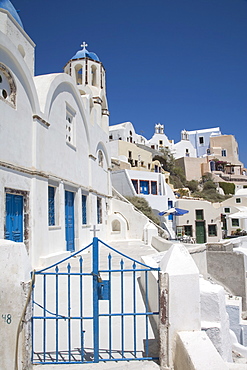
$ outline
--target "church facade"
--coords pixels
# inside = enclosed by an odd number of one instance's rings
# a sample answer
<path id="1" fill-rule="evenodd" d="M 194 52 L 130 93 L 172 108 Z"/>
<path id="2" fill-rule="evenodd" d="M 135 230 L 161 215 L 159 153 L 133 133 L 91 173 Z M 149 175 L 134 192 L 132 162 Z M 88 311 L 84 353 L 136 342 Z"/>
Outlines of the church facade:
<path id="1" fill-rule="evenodd" d="M 34 76 L 34 44 L 23 28 L 21 21 L 11 3 L 7 1 L 0 2 L 0 106 L 1 115 L 0 126 L 1 131 L 0 166 L 0 238 L 13 240 L 17 242 L 24 242 L 31 258 L 32 265 L 37 266 L 48 256 L 65 255 L 81 248 L 91 242 L 93 235 L 92 226 L 96 225 L 99 237 L 107 239 L 107 214 L 109 210 L 111 197 L 110 160 L 107 144 L 108 140 L 109 113 L 107 103 L 105 81 L 105 70 L 97 55 L 87 50 L 87 46 L 84 42 L 81 48 L 67 63 L 62 73 Z"/>

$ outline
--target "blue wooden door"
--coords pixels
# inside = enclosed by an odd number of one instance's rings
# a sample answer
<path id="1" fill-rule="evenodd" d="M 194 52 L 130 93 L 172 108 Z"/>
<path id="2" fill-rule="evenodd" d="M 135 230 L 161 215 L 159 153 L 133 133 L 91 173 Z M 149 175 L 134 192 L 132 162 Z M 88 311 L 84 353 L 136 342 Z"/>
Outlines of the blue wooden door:
<path id="1" fill-rule="evenodd" d="M 11 240 L 17 242 L 23 242 L 23 196 L 19 195 L 11 194 L 6 193 L 6 218 L 5 235 L 5 239 Z"/>
<path id="2" fill-rule="evenodd" d="M 67 250 L 72 252 L 75 250 L 74 241 L 74 193 L 69 191 L 65 191 L 65 222 L 66 242 L 66 246 Z"/>
<path id="3" fill-rule="evenodd" d="M 168 201 L 168 210 L 172 208 L 173 208 L 173 201 L 169 200 Z M 173 220 L 173 214 L 169 214 L 168 216 L 168 220 L 174 221 Z"/>

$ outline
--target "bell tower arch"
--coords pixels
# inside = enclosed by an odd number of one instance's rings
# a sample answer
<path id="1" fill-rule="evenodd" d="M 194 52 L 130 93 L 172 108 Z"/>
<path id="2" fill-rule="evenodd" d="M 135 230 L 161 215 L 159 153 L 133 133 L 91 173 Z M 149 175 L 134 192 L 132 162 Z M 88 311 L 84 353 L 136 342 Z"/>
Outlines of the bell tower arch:
<path id="1" fill-rule="evenodd" d="M 106 91 L 105 70 L 103 65 L 96 54 L 87 50 L 88 45 L 84 41 L 81 45 L 82 49 L 77 52 L 67 63 L 64 68 L 64 72 L 70 75 L 74 79 L 83 100 L 87 99 L 91 104 L 85 104 L 90 111 L 91 123 L 100 125 L 104 130 L 108 131 L 109 121 L 109 114 L 106 95 Z"/>

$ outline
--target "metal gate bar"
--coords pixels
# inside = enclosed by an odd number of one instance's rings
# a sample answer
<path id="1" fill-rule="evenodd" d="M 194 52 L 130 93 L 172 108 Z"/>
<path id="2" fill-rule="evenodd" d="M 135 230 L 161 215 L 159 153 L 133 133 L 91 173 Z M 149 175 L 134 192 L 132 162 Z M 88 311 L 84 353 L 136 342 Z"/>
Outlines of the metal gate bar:
<path id="1" fill-rule="evenodd" d="M 149 296 L 149 273 L 160 270 L 157 268 L 153 268 L 133 259 L 94 237 L 91 244 L 61 261 L 39 271 L 35 271 L 36 277 L 36 284 L 33 295 L 32 341 L 33 345 L 32 362 L 45 364 L 80 363 L 88 363 L 104 361 L 121 361 L 158 359 L 149 354 L 149 319 L 153 316 L 158 316 L 158 304 L 156 312 L 150 311 L 148 302 Z M 113 267 L 113 257 L 110 252 L 106 258 L 106 268 L 99 269 L 99 242 L 116 256 L 120 256 L 119 267 Z M 137 277 L 140 273 L 144 274 L 144 311 L 137 307 Z M 86 271 L 82 256 L 78 258 L 79 266 L 74 272 L 74 257 L 92 247 L 91 262 L 92 271 Z M 144 353 L 140 355 L 137 345 L 138 326 L 140 317 L 144 319 L 143 327 L 145 340 Z M 104 317 L 108 323 L 108 348 L 103 349 L 100 343 L 101 321 Z M 114 331 L 113 326 L 113 320 L 120 319 L 120 350 L 113 348 Z M 118 280 L 120 285 L 119 291 L 120 309 L 115 309 L 113 304 L 116 297 L 112 297 L 112 287 Z M 88 325 L 92 325 L 93 333 L 92 343 L 93 347 L 88 346 L 88 334 L 90 330 Z M 86 301 L 85 293 L 90 284 L 92 288 L 92 299 Z M 101 300 L 106 301 L 104 307 L 108 306 L 107 312 L 101 312 L 99 308 Z M 125 342 L 127 336 L 132 336 L 132 348 L 126 347 Z M 130 307 L 126 309 L 126 291 L 130 291 Z M 133 319 L 131 331 L 126 332 L 126 322 Z M 132 263 L 131 268 L 125 265 L 125 260 Z M 107 276 L 108 280 L 102 280 L 100 274 Z M 91 304 L 93 312 L 86 313 Z M 128 282 L 132 280 L 132 288 Z M 88 285 L 88 279 L 93 282 Z M 63 264 L 69 262 L 65 268 Z M 75 303 L 75 295 L 77 299 Z M 89 253 L 84 258 L 88 257 Z"/>

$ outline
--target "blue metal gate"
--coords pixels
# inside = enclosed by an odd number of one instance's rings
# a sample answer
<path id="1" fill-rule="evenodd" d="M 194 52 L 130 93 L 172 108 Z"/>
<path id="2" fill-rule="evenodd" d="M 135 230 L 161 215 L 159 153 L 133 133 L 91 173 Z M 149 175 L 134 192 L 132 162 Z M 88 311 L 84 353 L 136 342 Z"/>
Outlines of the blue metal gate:
<path id="1" fill-rule="evenodd" d="M 33 341 L 32 362 L 46 364 L 79 363 L 85 363 L 105 361 L 123 361 L 153 359 L 158 359 L 157 352 L 154 354 L 154 343 L 158 344 L 155 331 L 159 316 L 158 268 L 152 268 L 127 256 L 95 237 L 91 244 L 67 258 L 51 266 L 39 271 L 35 271 L 35 285 L 33 289 L 33 302 L 32 335 Z M 152 307 L 157 307 L 154 312 L 149 308 L 150 292 L 152 293 Z"/>

